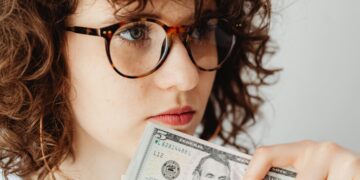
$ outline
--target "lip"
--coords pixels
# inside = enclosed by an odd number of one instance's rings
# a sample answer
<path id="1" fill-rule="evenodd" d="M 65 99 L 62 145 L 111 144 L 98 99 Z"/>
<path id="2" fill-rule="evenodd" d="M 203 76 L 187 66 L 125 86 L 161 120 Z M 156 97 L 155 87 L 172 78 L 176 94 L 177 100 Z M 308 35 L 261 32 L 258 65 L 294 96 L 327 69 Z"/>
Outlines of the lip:
<path id="1" fill-rule="evenodd" d="M 154 116 L 149 117 L 148 119 L 153 119 L 151 120 L 157 121 L 164 124 L 172 126 L 182 126 L 190 123 L 195 113 L 196 113 L 191 106 L 185 106 L 181 108 L 174 108 L 161 113 Z"/>

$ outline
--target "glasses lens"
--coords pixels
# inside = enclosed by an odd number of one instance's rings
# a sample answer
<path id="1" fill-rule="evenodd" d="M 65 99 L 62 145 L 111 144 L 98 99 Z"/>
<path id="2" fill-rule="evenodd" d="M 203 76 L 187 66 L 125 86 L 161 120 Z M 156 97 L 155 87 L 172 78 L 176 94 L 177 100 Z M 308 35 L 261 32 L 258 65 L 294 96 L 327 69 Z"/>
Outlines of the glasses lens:
<path id="1" fill-rule="evenodd" d="M 117 30 L 112 38 L 110 42 L 110 55 L 114 65 L 117 70 L 126 75 L 131 76 L 140 76 L 149 72 L 153 70 L 159 63 L 162 57 L 162 54 L 166 45 L 166 33 L 164 29 L 159 25 L 155 23 L 147 21 L 140 21 L 138 22 L 128 23 Z"/>
<path id="2" fill-rule="evenodd" d="M 215 19 L 215 18 L 199 24 L 192 32 L 188 42 L 192 55 L 197 65 L 202 68 L 208 70 L 213 70 L 218 68 L 228 58 L 234 46 L 235 42 L 235 37 L 228 22 L 222 19 Z"/>

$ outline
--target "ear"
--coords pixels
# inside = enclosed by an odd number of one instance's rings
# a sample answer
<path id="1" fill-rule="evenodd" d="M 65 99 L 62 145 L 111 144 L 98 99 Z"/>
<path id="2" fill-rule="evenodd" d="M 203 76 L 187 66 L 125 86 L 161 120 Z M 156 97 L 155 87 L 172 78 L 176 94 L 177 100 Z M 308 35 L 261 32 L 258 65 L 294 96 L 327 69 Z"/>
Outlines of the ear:
<path id="1" fill-rule="evenodd" d="M 196 172 L 193 172 L 193 179 L 191 180 L 200 180 L 200 173 L 198 171 L 194 171 Z"/>

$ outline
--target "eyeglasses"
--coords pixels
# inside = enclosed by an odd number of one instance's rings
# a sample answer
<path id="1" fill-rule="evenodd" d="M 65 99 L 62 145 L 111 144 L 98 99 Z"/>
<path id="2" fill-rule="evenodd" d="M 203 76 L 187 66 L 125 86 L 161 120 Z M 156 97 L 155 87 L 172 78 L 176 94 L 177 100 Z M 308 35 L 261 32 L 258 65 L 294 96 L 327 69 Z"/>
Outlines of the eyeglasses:
<path id="1" fill-rule="evenodd" d="M 156 19 L 148 18 L 139 18 L 125 21 L 124 21 L 105 27 L 98 29 L 75 26 L 66 28 L 66 30 L 82 34 L 98 36 L 105 38 L 105 46 L 108 59 L 114 70 L 121 76 L 129 78 L 138 78 L 146 76 L 157 70 L 165 61 L 171 48 L 173 35 L 179 34 L 181 40 L 185 46 L 191 60 L 195 64 L 198 69 L 205 71 L 213 71 L 219 69 L 229 57 L 234 48 L 236 40 L 230 24 L 226 19 L 218 18 L 210 18 L 200 21 L 197 25 L 185 26 L 168 26 Z"/>

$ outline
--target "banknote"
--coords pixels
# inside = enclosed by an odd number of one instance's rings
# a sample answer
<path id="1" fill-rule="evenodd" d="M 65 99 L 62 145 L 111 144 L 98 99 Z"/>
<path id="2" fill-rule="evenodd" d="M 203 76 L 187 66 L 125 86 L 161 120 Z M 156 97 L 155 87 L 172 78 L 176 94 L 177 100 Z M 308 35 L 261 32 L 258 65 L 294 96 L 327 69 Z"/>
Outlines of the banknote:
<path id="1" fill-rule="evenodd" d="M 251 156 L 232 149 L 226 148 L 222 146 L 206 141 L 197 138 L 150 122 L 145 129 L 139 147 L 126 172 L 124 179 L 129 180 L 201 180 L 205 179 L 228 180 L 241 180 L 251 159 Z M 267 180 L 293 180 L 296 176 L 296 172 L 289 168 L 280 168 L 272 167 L 265 178 Z"/>

